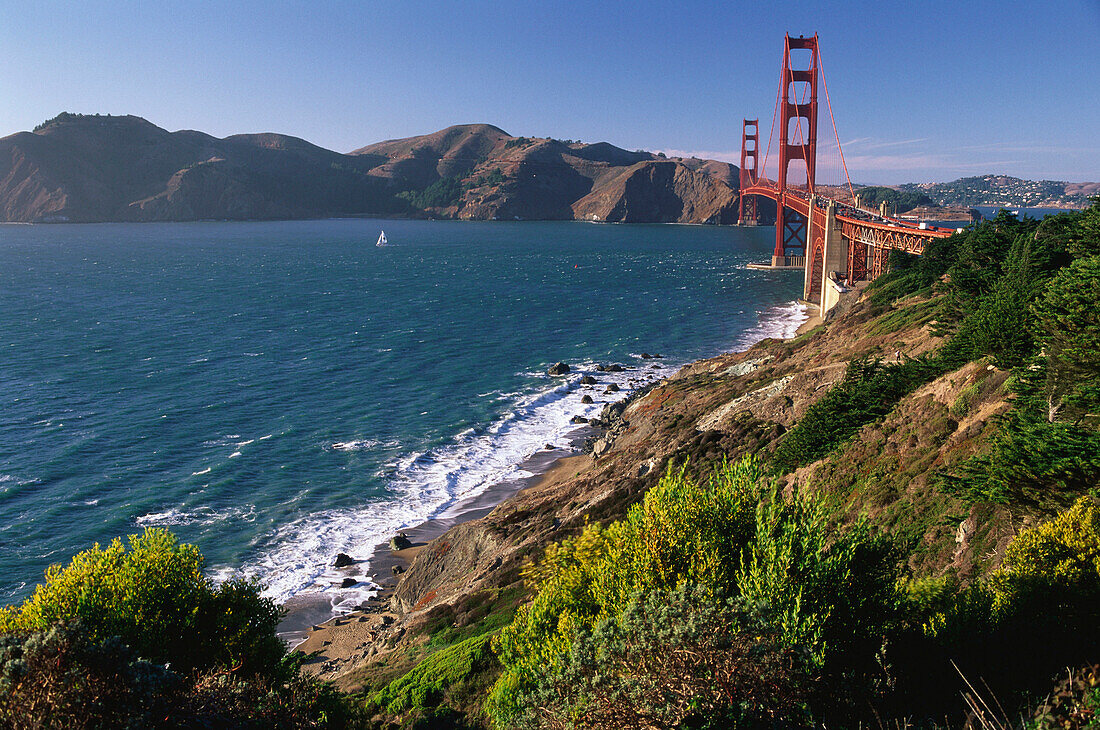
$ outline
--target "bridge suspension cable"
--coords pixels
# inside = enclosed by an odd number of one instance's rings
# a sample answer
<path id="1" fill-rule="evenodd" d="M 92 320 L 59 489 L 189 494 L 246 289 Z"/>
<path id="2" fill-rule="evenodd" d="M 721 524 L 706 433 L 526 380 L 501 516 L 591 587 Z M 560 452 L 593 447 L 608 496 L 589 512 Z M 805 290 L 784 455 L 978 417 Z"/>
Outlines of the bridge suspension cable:
<path id="1" fill-rule="evenodd" d="M 839 154 L 845 177 L 845 179 L 852 201 L 855 197 L 853 188 L 840 141 L 829 95 L 823 62 L 821 60 L 819 51 L 818 60 L 820 67 L 821 78 L 824 89 L 827 102 L 827 106 L 835 137 Z"/>

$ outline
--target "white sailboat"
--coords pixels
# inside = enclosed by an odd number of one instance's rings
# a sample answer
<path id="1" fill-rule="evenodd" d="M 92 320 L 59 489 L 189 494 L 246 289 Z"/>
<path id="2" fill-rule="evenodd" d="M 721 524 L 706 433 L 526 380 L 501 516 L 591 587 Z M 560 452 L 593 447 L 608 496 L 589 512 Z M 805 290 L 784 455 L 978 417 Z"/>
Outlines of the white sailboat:
<path id="1" fill-rule="evenodd" d="M 387 239 L 383 229 L 376 243 L 376 246 L 387 246 Z"/>

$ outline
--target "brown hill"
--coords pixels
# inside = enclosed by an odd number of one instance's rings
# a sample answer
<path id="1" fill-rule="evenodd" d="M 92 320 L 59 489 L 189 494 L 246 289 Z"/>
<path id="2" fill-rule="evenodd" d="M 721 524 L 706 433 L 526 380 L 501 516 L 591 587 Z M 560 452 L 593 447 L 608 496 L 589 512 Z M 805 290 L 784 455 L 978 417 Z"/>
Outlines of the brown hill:
<path id="1" fill-rule="evenodd" d="M 0 139 L 0 220 L 29 222 L 160 221 L 210 219 L 263 219 L 366 215 L 405 215 L 471 219 L 575 219 L 638 222 L 733 223 L 736 218 L 736 167 L 716 161 L 668 159 L 646 152 L 630 152 L 607 143 L 585 144 L 545 138 L 514 137 L 487 123 L 454 126 L 428 135 L 380 142 L 344 155 L 297 138 L 273 133 L 235 135 L 221 139 L 196 131 L 169 132 L 137 116 L 80 115 L 64 113 L 33 130 Z"/>
<path id="2" fill-rule="evenodd" d="M 546 138 L 515 137 L 489 124 L 458 125 L 427 135 L 383 142 L 356 150 L 352 155 L 384 155 L 388 160 L 368 173 L 389 180 L 395 188 L 410 190 L 448 183 L 446 195 L 417 200 L 435 216 L 468 219 L 574 219 L 635 222 L 735 223 L 737 167 L 716 161 L 669 159 L 646 152 L 631 152 L 606 143 L 587 144 Z"/>
<path id="3" fill-rule="evenodd" d="M 239 135 L 221 139 L 195 131 L 168 132 L 141 118 L 62 114 L 30 133 L 22 132 L 0 139 L 0 218 L 7 221 L 104 221 L 287 218 L 393 212 L 396 204 L 385 183 L 365 174 L 376 158 L 347 156 L 323 149 L 298 138 L 275 134 Z"/>

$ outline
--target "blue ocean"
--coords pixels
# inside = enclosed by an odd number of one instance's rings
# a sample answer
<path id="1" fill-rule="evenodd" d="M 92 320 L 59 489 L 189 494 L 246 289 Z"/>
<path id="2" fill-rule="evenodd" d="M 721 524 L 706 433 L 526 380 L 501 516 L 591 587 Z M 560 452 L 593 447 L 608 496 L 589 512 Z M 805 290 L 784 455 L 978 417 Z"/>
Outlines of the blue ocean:
<path id="1" fill-rule="evenodd" d="M 357 219 L 295 222 L 0 226 L 0 604 L 24 599 L 50 564 L 66 562 L 81 549 L 153 526 L 165 526 L 202 549 L 212 575 L 256 574 L 279 601 L 304 592 L 337 592 L 329 566 L 338 551 L 363 558 L 395 531 L 457 508 L 495 483 L 523 475 L 524 461 L 548 445 L 569 446 L 572 415 L 596 415 L 603 403 L 695 359 L 745 346 L 766 336 L 789 336 L 802 320 L 800 273 L 745 270 L 745 263 L 768 258 L 774 229 L 577 223 L 386 221 Z M 615 375 L 624 390 L 583 405 L 576 379 L 611 361 L 633 368 Z M 560 359 L 573 369 L 564 379 L 547 376 L 546 367 Z M 662 360 L 641 360 L 642 352 L 663 354 Z M 382 228 L 390 245 L 374 245 Z"/>

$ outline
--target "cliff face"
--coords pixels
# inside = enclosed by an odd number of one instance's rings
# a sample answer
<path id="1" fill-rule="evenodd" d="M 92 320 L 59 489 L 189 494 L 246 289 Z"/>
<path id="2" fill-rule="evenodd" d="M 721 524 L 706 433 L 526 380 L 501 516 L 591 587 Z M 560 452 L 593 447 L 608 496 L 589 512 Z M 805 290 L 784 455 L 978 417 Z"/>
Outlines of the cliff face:
<path id="1" fill-rule="evenodd" d="M 645 152 L 630 152 L 606 143 L 588 144 L 516 137 L 487 124 L 459 125 L 427 135 L 377 143 L 346 155 L 321 148 L 297 138 L 270 133 L 233 136 L 221 139 L 195 131 L 169 132 L 135 116 L 110 117 L 63 114 L 32 132 L 23 132 L 0 139 L 0 220 L 24 222 L 155 221 L 210 219 L 260 219 L 392 214 L 471 219 L 606 220 L 628 222 L 735 223 L 737 169 L 720 161 L 666 160 Z"/>

